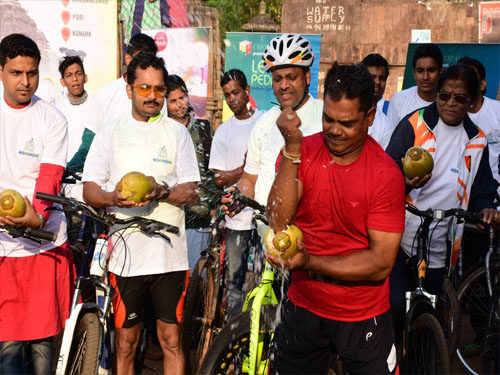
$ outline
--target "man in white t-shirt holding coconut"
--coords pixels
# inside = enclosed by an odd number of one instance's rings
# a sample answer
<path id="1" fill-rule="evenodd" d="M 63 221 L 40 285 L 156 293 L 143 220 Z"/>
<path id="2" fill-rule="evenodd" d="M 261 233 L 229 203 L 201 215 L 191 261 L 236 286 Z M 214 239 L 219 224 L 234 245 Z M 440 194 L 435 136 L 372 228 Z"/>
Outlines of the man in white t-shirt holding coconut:
<path id="1" fill-rule="evenodd" d="M 218 127 L 213 139 L 210 157 L 209 168 L 213 170 L 217 186 L 223 188 L 236 184 L 243 173 L 249 137 L 255 124 L 262 114 L 259 110 L 251 108 L 249 100 L 250 90 L 246 77 L 242 71 L 237 69 L 231 69 L 223 74 L 220 82 L 227 103 L 234 115 Z M 240 313 L 243 306 L 244 295 L 242 289 L 245 279 L 245 275 L 247 268 L 247 260 L 251 249 L 257 242 L 257 236 L 252 221 L 253 210 L 249 206 L 233 217 L 226 216 L 226 256 L 228 268 L 227 284 L 228 290 L 228 297 L 226 313 L 226 319 Z"/>
<path id="2" fill-rule="evenodd" d="M 83 195 L 86 201 L 96 207 L 104 207 L 121 217 L 142 216 L 180 227 L 179 235 L 169 234 L 171 244 L 158 236 L 149 236 L 133 229 L 121 230 L 119 236 L 112 236 L 113 249 L 109 261 L 110 281 L 117 292 L 113 301 L 116 331 L 115 372 L 119 374 L 134 374 L 134 356 L 140 335 L 140 323 L 146 296 L 151 295 L 156 316 L 158 337 L 164 355 L 163 368 L 165 374 L 184 374 L 184 359 L 181 347 L 177 309 L 184 288 L 188 265 L 183 206 L 196 202 L 196 182 L 200 180 L 193 142 L 186 128 L 181 124 L 161 114 L 165 96 L 167 72 L 162 59 L 148 53 L 139 53 L 129 64 L 127 70 L 127 92 L 132 104 L 132 111 L 113 121 L 100 130 L 94 139 L 85 163 L 83 175 L 84 186 Z M 138 204 L 119 193 L 116 185 L 125 174 L 132 171 L 139 171 L 150 177 L 155 190 L 146 196 L 146 201 Z M 118 228 L 111 228 L 112 232 Z"/>

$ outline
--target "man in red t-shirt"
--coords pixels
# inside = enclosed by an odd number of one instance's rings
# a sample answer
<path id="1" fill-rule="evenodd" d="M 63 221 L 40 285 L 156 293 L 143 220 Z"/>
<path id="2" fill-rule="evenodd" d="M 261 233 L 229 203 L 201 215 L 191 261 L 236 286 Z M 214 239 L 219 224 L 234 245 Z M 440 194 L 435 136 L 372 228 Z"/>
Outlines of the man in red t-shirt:
<path id="1" fill-rule="evenodd" d="M 389 292 L 388 277 L 392 269 L 404 228 L 405 206 L 405 185 L 400 171 L 393 161 L 367 133 L 377 111 L 373 106 L 374 82 L 366 67 L 359 65 L 335 65 L 328 73 L 325 83 L 323 119 L 323 132 L 304 138 L 299 128 L 301 121 L 291 108 L 284 109 L 277 122 L 285 141 L 277 174 L 268 199 L 268 212 L 273 230 L 278 231 L 293 223 L 303 230 L 304 242 L 296 241 L 300 251 L 288 261 L 265 255 L 273 266 L 283 266 L 293 271 L 281 323 L 276 329 L 272 373 L 326 373 L 332 354 L 338 354 L 351 374 L 390 374 L 396 372 L 396 355 L 391 317 L 389 311 Z"/>

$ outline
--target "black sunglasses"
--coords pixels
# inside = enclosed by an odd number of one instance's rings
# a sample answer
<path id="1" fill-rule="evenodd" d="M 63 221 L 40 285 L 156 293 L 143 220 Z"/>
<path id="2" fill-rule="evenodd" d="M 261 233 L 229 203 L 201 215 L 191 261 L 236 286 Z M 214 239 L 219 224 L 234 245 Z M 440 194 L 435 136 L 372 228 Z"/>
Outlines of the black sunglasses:
<path id="1" fill-rule="evenodd" d="M 459 104 L 465 104 L 469 101 L 470 97 L 470 96 L 463 94 L 452 94 L 448 92 L 444 91 L 440 91 L 438 94 L 438 98 L 443 101 L 447 102 L 452 98 Z"/>

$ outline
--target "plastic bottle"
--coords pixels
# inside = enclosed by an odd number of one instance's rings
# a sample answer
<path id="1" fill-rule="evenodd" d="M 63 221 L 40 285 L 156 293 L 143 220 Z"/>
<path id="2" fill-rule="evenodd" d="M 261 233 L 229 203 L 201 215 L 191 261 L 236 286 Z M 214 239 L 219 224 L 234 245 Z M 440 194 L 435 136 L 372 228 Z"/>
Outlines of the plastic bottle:
<path id="1" fill-rule="evenodd" d="M 106 235 L 100 235 L 96 242 L 92 259 L 90 265 L 90 274 L 99 277 L 103 277 L 106 271 L 107 266 L 108 252 L 108 239 Z"/>

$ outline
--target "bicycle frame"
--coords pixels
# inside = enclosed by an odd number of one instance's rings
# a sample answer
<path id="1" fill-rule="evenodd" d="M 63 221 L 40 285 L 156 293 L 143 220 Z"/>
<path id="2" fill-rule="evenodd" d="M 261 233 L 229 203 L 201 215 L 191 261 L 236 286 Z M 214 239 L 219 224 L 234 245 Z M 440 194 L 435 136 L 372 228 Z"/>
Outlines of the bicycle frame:
<path id="1" fill-rule="evenodd" d="M 274 291 L 272 287 L 275 277 L 274 271 L 271 265 L 266 261 L 260 284 L 247 294 L 242 311 L 247 311 L 252 299 L 251 312 L 250 343 L 249 344 L 249 355 L 244 357 L 242 368 L 244 372 L 248 372 L 250 375 L 259 374 L 266 374 L 269 361 L 268 359 L 263 362 L 261 360 L 263 345 L 264 344 L 259 336 L 260 332 L 260 323 L 261 307 L 268 304 L 277 305 L 278 301 Z"/>
<path id="2" fill-rule="evenodd" d="M 83 277 L 83 270 L 87 267 L 88 259 L 92 258 L 96 246 L 92 246 L 92 251 L 88 251 L 82 264 L 80 274 L 77 278 L 75 284 L 75 290 L 73 298 L 69 317 L 66 321 L 59 355 L 56 370 L 56 375 L 65 375 L 74 334 L 80 315 L 85 312 L 90 311 L 97 312 L 99 316 L 100 328 L 99 353 L 102 352 L 103 339 L 107 329 L 107 318 L 110 310 L 111 300 L 113 292 L 113 288 L 101 279 L 95 276 Z M 102 303 L 86 302 L 84 303 L 80 302 L 81 292 L 81 285 L 84 280 L 91 280 L 95 287 L 101 288 L 104 292 L 104 299 Z"/>

